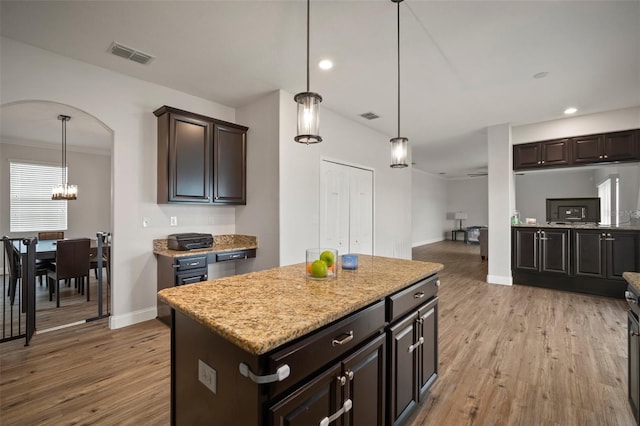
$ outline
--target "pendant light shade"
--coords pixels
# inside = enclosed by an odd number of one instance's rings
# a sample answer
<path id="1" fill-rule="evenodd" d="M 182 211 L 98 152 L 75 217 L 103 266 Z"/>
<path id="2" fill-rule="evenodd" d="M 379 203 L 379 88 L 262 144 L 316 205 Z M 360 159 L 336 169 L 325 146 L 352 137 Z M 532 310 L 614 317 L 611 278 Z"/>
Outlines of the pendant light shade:
<path id="1" fill-rule="evenodd" d="M 397 95 L 397 111 L 398 115 L 397 119 L 398 127 L 397 137 L 390 139 L 391 147 L 391 162 L 390 167 L 395 168 L 404 168 L 408 166 L 407 157 L 408 159 L 408 139 L 400 136 L 400 3 L 404 0 L 391 0 L 392 2 L 397 4 L 397 69 L 398 75 L 397 86 L 398 90 Z"/>
<path id="2" fill-rule="evenodd" d="M 76 185 L 72 185 L 68 184 L 67 176 L 66 153 L 66 124 L 72 117 L 64 115 L 59 115 L 58 119 L 62 121 L 62 153 L 61 176 L 61 184 L 56 186 L 52 190 L 52 200 L 76 200 L 77 198 L 78 189 Z"/>
<path id="3" fill-rule="evenodd" d="M 321 142 L 322 138 L 319 134 L 319 109 L 322 98 L 318 93 L 310 92 L 309 73 L 309 55 L 310 39 L 309 35 L 310 19 L 310 0 L 307 0 L 307 86 L 306 92 L 300 92 L 293 97 L 297 104 L 297 134 L 294 139 L 296 142 L 308 144 Z"/>

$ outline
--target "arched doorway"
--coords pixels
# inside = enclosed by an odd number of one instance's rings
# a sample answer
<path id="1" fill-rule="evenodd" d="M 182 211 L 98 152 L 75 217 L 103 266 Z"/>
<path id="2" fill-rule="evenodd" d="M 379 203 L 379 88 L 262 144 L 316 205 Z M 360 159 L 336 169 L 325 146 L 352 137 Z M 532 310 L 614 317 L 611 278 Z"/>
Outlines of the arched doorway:
<path id="1" fill-rule="evenodd" d="M 62 231 L 65 239 L 90 238 L 94 247 L 98 232 L 110 233 L 113 228 L 112 190 L 113 186 L 113 131 L 96 117 L 85 111 L 67 104 L 42 100 L 27 100 L 0 105 L 0 230 L 0 234 L 16 239 L 35 236 L 42 231 Z M 56 307 L 56 296 L 49 302 L 50 294 L 46 276 L 36 278 L 36 332 L 43 332 L 85 322 L 98 316 L 99 311 L 104 317 L 109 314 L 112 291 L 103 268 L 102 287 L 98 293 L 97 271 L 90 270 L 88 285 L 81 285 L 78 279 L 60 283 L 60 307 Z M 78 196 L 76 200 L 64 201 L 65 209 L 52 213 L 61 219 L 54 225 L 38 216 L 52 215 L 51 210 L 42 211 L 37 208 L 18 208 L 18 199 L 30 196 L 16 194 L 16 175 L 42 169 L 62 169 L 62 122 L 57 118 L 60 114 L 71 118 L 66 123 L 66 163 L 69 183 L 78 184 Z M 46 254 L 42 254 L 43 260 L 55 258 L 55 243 Z M 51 184 L 41 183 L 41 194 L 59 181 Z M 39 202 L 50 207 L 40 194 Z M 88 302 L 81 290 L 90 295 Z M 3 302 L 6 306 L 7 295 L 3 294 Z"/>

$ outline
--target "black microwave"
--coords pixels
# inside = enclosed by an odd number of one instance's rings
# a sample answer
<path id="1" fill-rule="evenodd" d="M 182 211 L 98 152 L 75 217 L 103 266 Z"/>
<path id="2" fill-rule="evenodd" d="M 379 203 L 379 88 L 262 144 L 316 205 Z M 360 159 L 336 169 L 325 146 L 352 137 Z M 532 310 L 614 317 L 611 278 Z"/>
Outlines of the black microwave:
<path id="1" fill-rule="evenodd" d="M 599 223 L 601 219 L 600 204 L 600 198 L 596 197 L 590 198 L 566 198 L 546 199 L 546 214 L 548 223 Z"/>

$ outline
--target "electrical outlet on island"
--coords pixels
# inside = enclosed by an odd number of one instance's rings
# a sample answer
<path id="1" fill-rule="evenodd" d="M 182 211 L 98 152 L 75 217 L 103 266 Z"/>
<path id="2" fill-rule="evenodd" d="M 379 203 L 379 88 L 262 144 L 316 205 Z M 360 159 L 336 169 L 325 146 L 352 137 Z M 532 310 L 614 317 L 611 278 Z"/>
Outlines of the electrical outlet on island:
<path id="1" fill-rule="evenodd" d="M 177 226 L 178 224 L 178 220 L 177 216 L 171 216 L 170 219 L 170 226 Z"/>

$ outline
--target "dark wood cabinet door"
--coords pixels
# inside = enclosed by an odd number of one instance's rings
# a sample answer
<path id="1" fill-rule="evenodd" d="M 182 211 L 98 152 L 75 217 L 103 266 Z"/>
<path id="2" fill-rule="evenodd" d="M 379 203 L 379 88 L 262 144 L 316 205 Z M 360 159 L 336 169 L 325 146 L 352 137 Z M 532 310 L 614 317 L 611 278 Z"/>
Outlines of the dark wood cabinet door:
<path id="1" fill-rule="evenodd" d="M 386 382 L 385 378 L 386 372 L 386 359 L 385 355 L 386 349 L 386 336 L 382 334 L 343 361 L 343 371 L 348 380 L 343 401 L 349 398 L 352 402 L 352 408 L 345 416 L 345 424 L 349 426 L 369 425 L 374 426 L 383 426 L 385 422 Z"/>
<path id="2" fill-rule="evenodd" d="M 632 130 L 630 131 L 615 132 L 605 134 L 604 139 L 604 152 L 603 156 L 606 161 L 613 161 L 638 160 L 637 131 Z"/>
<path id="3" fill-rule="evenodd" d="M 632 311 L 628 311 L 628 398 L 630 406 L 636 420 L 637 424 L 640 424 L 639 412 L 640 402 L 640 326 Z"/>
<path id="4" fill-rule="evenodd" d="M 570 157 L 569 152 L 570 146 L 569 139 L 562 139 L 558 140 L 541 142 L 541 166 L 557 166 L 568 165 L 570 162 Z"/>
<path id="5" fill-rule="evenodd" d="M 599 134 L 572 138 L 572 142 L 573 164 L 582 164 L 595 163 L 605 161 L 603 149 L 604 143 L 604 139 L 603 135 Z"/>
<path id="6" fill-rule="evenodd" d="M 516 269 L 532 271 L 539 271 L 538 238 L 538 228 L 514 228 L 514 234 L 513 249 L 514 253 L 513 258 L 514 262 L 513 263 Z"/>
<path id="7" fill-rule="evenodd" d="M 549 272 L 559 274 L 569 275 L 569 229 L 564 230 L 550 228 L 541 230 L 540 239 L 540 272 Z"/>
<path id="8" fill-rule="evenodd" d="M 535 168 L 540 167 L 541 161 L 541 144 L 537 142 L 535 143 L 531 143 L 514 145 L 513 150 L 513 168 L 514 170 Z"/>
<path id="9" fill-rule="evenodd" d="M 169 186 L 168 201 L 210 203 L 210 188 L 211 146 L 212 126 L 210 122 L 196 119 L 184 115 L 170 114 L 169 123 Z"/>
<path id="10" fill-rule="evenodd" d="M 388 332 L 390 345 L 389 380 L 390 403 L 389 410 L 389 424 L 394 425 L 401 424 L 418 402 L 417 377 L 417 349 L 410 350 L 415 344 L 418 339 L 416 330 L 417 314 L 411 314 L 391 327 Z"/>
<path id="11" fill-rule="evenodd" d="M 575 237 L 574 241 L 575 255 L 575 275 L 580 276 L 601 277 L 605 277 L 605 264 L 604 260 L 605 252 L 604 248 L 605 244 L 606 233 L 600 231 L 590 230 L 574 230 Z"/>
<path id="12" fill-rule="evenodd" d="M 419 388 L 419 399 L 422 400 L 430 387 L 434 382 L 437 376 L 438 368 L 438 330 L 437 326 L 438 316 L 438 298 L 436 298 L 419 309 L 419 324 L 420 332 L 425 341 L 420 345 L 418 357 L 419 361 L 419 380 L 418 384 Z"/>
<path id="13" fill-rule="evenodd" d="M 246 204 L 246 186 L 245 182 L 246 170 L 246 131 L 233 127 L 216 124 L 214 138 L 214 203 L 235 204 Z"/>
<path id="14" fill-rule="evenodd" d="M 640 240 L 637 232 L 617 232 L 613 231 L 606 233 L 607 251 L 607 269 L 607 278 L 611 279 L 624 280 L 622 276 L 624 271 L 633 272 L 638 271 L 640 262 L 638 258 L 640 251 L 638 244 Z"/>
<path id="15" fill-rule="evenodd" d="M 312 380 L 290 394 L 280 402 L 269 408 L 270 426 L 297 426 L 318 425 L 325 417 L 329 417 L 342 406 L 340 402 L 341 394 L 340 385 L 338 379 L 341 375 L 341 368 L 338 364 L 326 370 L 326 371 L 318 377 Z M 331 425 L 343 425 L 340 418 Z"/>

